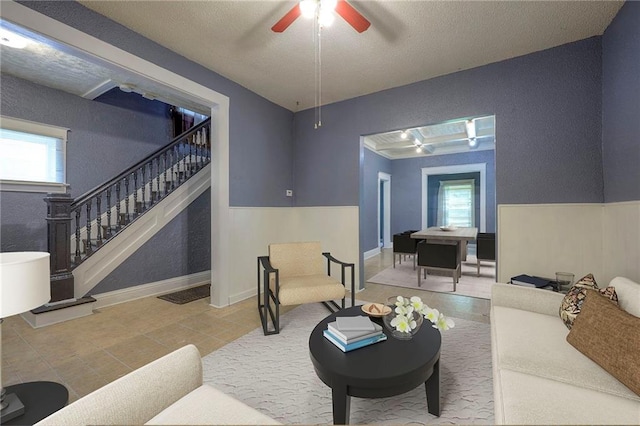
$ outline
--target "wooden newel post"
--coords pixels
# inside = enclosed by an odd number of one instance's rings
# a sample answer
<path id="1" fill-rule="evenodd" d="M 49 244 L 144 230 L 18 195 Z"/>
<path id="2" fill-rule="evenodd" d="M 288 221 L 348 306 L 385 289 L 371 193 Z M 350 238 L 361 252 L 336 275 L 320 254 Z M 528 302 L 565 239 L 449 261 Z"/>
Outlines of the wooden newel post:
<path id="1" fill-rule="evenodd" d="M 50 254 L 51 290 L 51 303 L 74 298 L 74 279 L 71 269 L 71 204 L 73 200 L 69 194 L 48 194 L 44 199 L 47 205 L 48 250 Z"/>

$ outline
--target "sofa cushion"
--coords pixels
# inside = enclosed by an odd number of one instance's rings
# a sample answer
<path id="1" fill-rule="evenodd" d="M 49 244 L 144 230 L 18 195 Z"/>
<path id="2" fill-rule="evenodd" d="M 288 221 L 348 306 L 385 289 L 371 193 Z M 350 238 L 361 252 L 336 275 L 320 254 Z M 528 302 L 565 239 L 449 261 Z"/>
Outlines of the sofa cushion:
<path id="1" fill-rule="evenodd" d="M 636 395 L 620 382 L 566 342 L 568 330 L 557 316 L 551 316 L 507 307 L 493 306 L 491 313 L 491 323 L 498 369 L 508 369 L 586 388 L 640 401 L 640 397 Z"/>
<path id="2" fill-rule="evenodd" d="M 638 395 L 640 395 L 640 318 L 634 316 L 621 309 L 594 291 L 588 291 L 580 313 L 567 337 L 568 342 L 623 383 Z"/>
<path id="3" fill-rule="evenodd" d="M 186 395 L 159 413 L 145 424 L 152 425 L 222 425 L 233 424 L 237 425 L 248 424 L 279 424 L 279 423 L 236 399 L 210 386 L 205 384 Z"/>
<path id="4" fill-rule="evenodd" d="M 559 314 L 567 328 L 571 329 L 573 323 L 576 317 L 580 312 L 587 290 L 599 290 L 601 293 L 617 303 L 617 297 L 614 287 L 608 287 L 600 290 L 592 274 L 588 274 L 573 285 L 566 294 L 559 308 Z"/>
<path id="5" fill-rule="evenodd" d="M 616 277 L 611 281 L 609 285 L 615 287 L 618 298 L 618 305 L 627 312 L 637 317 L 640 317 L 640 284 L 623 277 Z"/>
<path id="6" fill-rule="evenodd" d="M 518 425 L 531 424 L 537 425 L 580 424 L 630 424 L 635 425 L 640 424 L 640 404 L 636 401 L 557 381 L 519 372 L 501 369 L 494 378 L 500 382 L 498 394 L 494 396 L 496 400 L 496 424 L 514 424 Z"/>
<path id="7" fill-rule="evenodd" d="M 325 274 L 314 275 L 280 278 L 280 287 L 279 300 L 282 305 L 292 305 L 310 303 L 332 300 L 339 300 L 344 298 L 346 291 L 344 286 L 336 280 Z M 270 281 L 271 290 L 275 292 L 275 278 Z"/>

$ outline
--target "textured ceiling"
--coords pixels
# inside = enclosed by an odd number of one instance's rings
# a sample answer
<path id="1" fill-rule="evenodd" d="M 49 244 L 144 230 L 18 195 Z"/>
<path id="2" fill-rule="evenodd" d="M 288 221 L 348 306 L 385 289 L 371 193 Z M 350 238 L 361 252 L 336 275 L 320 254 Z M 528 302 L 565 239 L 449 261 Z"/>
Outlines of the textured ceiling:
<path id="1" fill-rule="evenodd" d="M 322 31 L 322 103 L 326 104 L 538 51 L 603 33 L 624 2 L 615 1 L 350 1 L 371 23 L 371 27 L 360 35 L 338 16 L 332 26 Z M 83 5 L 232 80 L 278 104 L 294 111 L 314 106 L 314 48 L 311 22 L 300 17 L 283 33 L 273 33 L 269 28 L 295 5 L 294 1 L 81 1 Z"/>

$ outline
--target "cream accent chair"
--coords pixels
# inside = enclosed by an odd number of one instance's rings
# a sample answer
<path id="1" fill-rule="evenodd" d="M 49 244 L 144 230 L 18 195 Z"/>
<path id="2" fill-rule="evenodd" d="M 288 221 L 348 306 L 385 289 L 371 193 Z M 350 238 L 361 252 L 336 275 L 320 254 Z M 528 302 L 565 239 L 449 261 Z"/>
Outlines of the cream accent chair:
<path id="1" fill-rule="evenodd" d="M 332 312 L 344 309 L 346 292 L 345 281 L 346 268 L 351 268 L 351 301 L 353 307 L 355 300 L 354 263 L 344 263 L 331 256 L 329 252 L 322 252 L 320 242 L 299 242 L 274 244 L 269 245 L 269 256 L 258 256 L 258 307 L 265 335 L 276 334 L 280 332 L 279 321 L 279 305 L 285 306 L 321 302 Z M 331 277 L 331 262 L 341 265 L 341 282 Z M 273 325 L 273 331 L 268 328 L 269 316 Z M 342 299 L 341 307 L 334 301 Z M 327 261 L 326 271 L 323 265 L 325 257 Z M 271 305 L 271 301 L 275 306 L 275 311 Z M 263 276 L 261 281 L 261 271 Z"/>

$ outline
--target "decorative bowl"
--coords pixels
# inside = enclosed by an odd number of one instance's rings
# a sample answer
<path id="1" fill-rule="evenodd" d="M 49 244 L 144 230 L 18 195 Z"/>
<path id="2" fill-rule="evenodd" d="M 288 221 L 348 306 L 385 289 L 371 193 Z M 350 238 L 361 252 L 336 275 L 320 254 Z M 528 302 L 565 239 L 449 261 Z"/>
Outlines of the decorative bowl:
<path id="1" fill-rule="evenodd" d="M 381 303 L 368 303 L 363 305 L 361 309 L 367 314 L 372 317 L 382 317 L 392 312 L 392 308 L 388 306 Z"/>
<path id="2" fill-rule="evenodd" d="M 395 311 L 395 298 L 391 298 L 394 300 L 389 299 L 389 303 L 391 310 L 391 312 L 383 317 L 383 322 L 386 328 L 390 331 L 392 336 L 398 339 L 403 340 L 407 340 L 411 339 L 417 333 L 420 328 L 422 324 L 424 319 L 422 314 L 416 311 L 414 311 L 411 313 L 413 321 L 415 321 L 415 328 L 405 332 L 398 330 L 395 326 L 391 324 L 394 319 L 398 315 Z"/>

